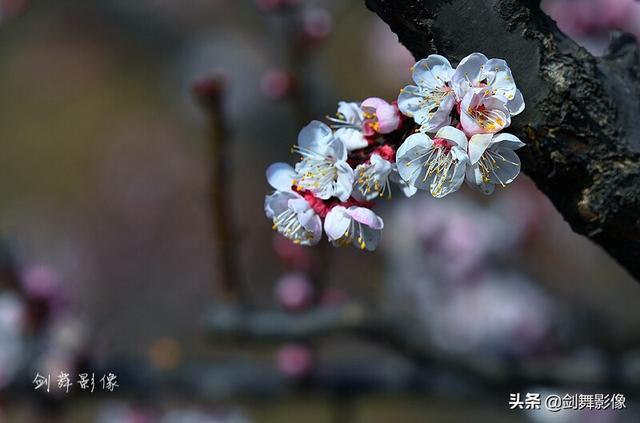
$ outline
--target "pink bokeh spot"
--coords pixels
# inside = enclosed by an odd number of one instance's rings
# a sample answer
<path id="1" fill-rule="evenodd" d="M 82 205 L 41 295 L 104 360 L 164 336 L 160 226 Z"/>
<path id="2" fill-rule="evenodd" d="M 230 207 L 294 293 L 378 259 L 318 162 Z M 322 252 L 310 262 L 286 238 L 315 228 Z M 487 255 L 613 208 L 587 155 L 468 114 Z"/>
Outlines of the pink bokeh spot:
<path id="1" fill-rule="evenodd" d="M 283 276 L 277 283 L 275 287 L 275 296 L 278 303 L 288 310 L 297 311 L 302 310 L 311 305 L 314 291 L 312 283 L 307 275 L 300 273 L 291 273 Z"/>
<path id="2" fill-rule="evenodd" d="M 44 265 L 34 265 L 25 270 L 22 276 L 22 280 L 25 291 L 32 296 L 40 298 L 48 298 L 56 295 L 60 288 L 60 284 L 57 273 L 52 269 Z"/>
<path id="3" fill-rule="evenodd" d="M 279 371 L 286 376 L 292 378 L 300 378 L 308 375 L 312 372 L 314 364 L 313 354 L 309 348 L 305 346 L 297 344 L 287 344 L 279 349 L 276 355 L 276 365 Z"/>

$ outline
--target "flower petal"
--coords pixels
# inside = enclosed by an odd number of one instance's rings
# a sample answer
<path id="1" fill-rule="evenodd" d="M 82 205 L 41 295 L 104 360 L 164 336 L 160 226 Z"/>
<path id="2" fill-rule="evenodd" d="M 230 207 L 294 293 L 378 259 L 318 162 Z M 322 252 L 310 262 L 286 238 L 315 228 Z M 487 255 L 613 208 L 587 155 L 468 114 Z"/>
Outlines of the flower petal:
<path id="1" fill-rule="evenodd" d="M 373 111 L 373 112 L 380 107 L 388 104 L 386 101 L 380 98 L 376 97 L 370 97 L 366 99 L 361 103 L 361 108 L 364 109 L 369 109 Z"/>
<path id="2" fill-rule="evenodd" d="M 328 238 L 331 241 L 335 241 L 343 237 L 349 228 L 351 221 L 351 217 L 346 214 L 346 208 L 342 206 L 336 206 L 330 210 L 325 219 L 324 228 Z"/>
<path id="3" fill-rule="evenodd" d="M 305 228 L 313 233 L 313 237 L 309 240 L 305 242 L 302 242 L 302 245 L 307 245 L 311 246 L 315 245 L 319 243 L 322 237 L 322 222 L 319 216 L 316 214 L 313 218 L 307 222 Z"/>
<path id="4" fill-rule="evenodd" d="M 484 77 L 494 94 L 510 99 L 515 95 L 516 87 L 511 71 L 506 62 L 501 59 L 489 59 L 483 67 L 482 77 Z"/>
<path id="5" fill-rule="evenodd" d="M 436 134 L 436 138 L 441 138 L 453 142 L 460 147 L 465 150 L 467 149 L 467 138 L 463 131 L 451 126 L 445 126 L 439 130 Z"/>
<path id="6" fill-rule="evenodd" d="M 493 172 L 489 176 L 490 181 L 495 184 L 499 184 L 503 186 L 512 182 L 519 175 L 521 164 L 519 157 L 513 150 L 506 148 L 498 148 L 493 156 L 496 161 Z"/>
<path id="7" fill-rule="evenodd" d="M 393 168 L 393 164 L 376 153 L 372 153 L 370 157 L 370 162 L 375 170 L 376 174 L 382 177 L 387 175 L 391 172 Z"/>
<path id="8" fill-rule="evenodd" d="M 382 219 L 376 215 L 373 211 L 365 207 L 361 207 L 353 206 L 346 210 L 347 214 L 356 221 L 373 229 L 383 229 L 384 224 Z"/>
<path id="9" fill-rule="evenodd" d="M 485 194 L 485 195 L 489 195 L 494 192 L 495 184 L 491 183 L 485 183 L 484 181 L 478 164 L 477 163 L 473 165 L 469 164 L 468 163 L 466 173 L 466 180 L 468 185 L 474 189 L 479 191 Z"/>
<path id="10" fill-rule="evenodd" d="M 429 186 L 429 190 L 432 196 L 436 198 L 441 198 L 458 190 L 464 181 L 465 167 L 459 164 L 458 164 L 445 174 L 440 174 L 436 175 L 432 178 Z"/>
<path id="11" fill-rule="evenodd" d="M 298 137 L 298 144 L 300 147 L 309 149 L 316 151 L 325 146 L 330 142 L 333 137 L 333 132 L 329 126 L 319 121 L 315 120 L 311 122 L 300 131 Z"/>
<path id="12" fill-rule="evenodd" d="M 360 103 L 354 102 L 350 102 L 340 101 L 338 104 L 338 108 L 337 110 L 338 114 L 342 115 L 347 122 L 352 123 L 361 123 L 364 119 L 364 115 L 360 107 Z"/>
<path id="13" fill-rule="evenodd" d="M 472 53 L 460 61 L 452 77 L 452 83 L 457 96 L 460 98 L 464 97 L 470 87 L 476 85 L 479 81 L 483 66 L 488 61 L 487 57 L 480 53 Z"/>
<path id="14" fill-rule="evenodd" d="M 361 130 L 356 129 L 352 128 L 340 128 L 335 131 L 335 137 L 341 140 L 344 144 L 347 150 L 347 151 L 351 151 L 360 149 L 364 148 L 368 146 L 368 142 Z"/>
<path id="15" fill-rule="evenodd" d="M 337 171 L 337 178 L 334 185 L 335 185 L 333 195 L 338 198 L 342 201 L 346 201 L 351 195 L 355 178 L 354 171 L 347 162 L 343 161 L 339 161 L 334 164 Z"/>
<path id="16" fill-rule="evenodd" d="M 277 191 L 269 195 L 265 196 L 264 208 L 266 216 L 270 219 L 278 215 L 288 209 L 288 204 L 290 200 L 301 197 L 299 195 L 291 192 Z"/>
<path id="17" fill-rule="evenodd" d="M 376 116 L 378 121 L 379 127 L 379 133 L 383 134 L 387 134 L 396 130 L 399 126 L 401 121 L 400 116 L 396 107 L 392 105 L 385 102 L 385 104 L 380 105 L 376 110 Z"/>
<path id="18" fill-rule="evenodd" d="M 470 116 L 464 109 L 460 116 L 460 121 L 461 125 L 465 132 L 468 136 L 472 137 L 477 134 L 484 133 L 484 128 L 479 125 L 477 121 Z"/>
<path id="19" fill-rule="evenodd" d="M 435 132 L 439 129 L 450 124 L 451 122 L 451 112 L 455 104 L 455 99 L 453 95 L 446 95 L 443 99 L 434 113 L 428 113 L 425 119 L 421 117 L 421 111 L 428 112 L 426 108 L 416 113 L 414 119 L 417 123 L 422 125 L 421 130 L 428 132 Z"/>
<path id="20" fill-rule="evenodd" d="M 369 251 L 374 251 L 377 247 L 381 239 L 382 229 L 375 229 L 367 227 L 363 227 L 362 234 L 364 243 L 362 245 Z"/>
<path id="21" fill-rule="evenodd" d="M 512 116 L 518 115 L 525 109 L 525 105 L 523 96 L 520 90 L 516 89 L 515 93 L 511 99 L 509 99 L 506 105 L 510 112 Z"/>
<path id="22" fill-rule="evenodd" d="M 409 198 L 416 194 L 418 190 L 416 187 L 407 184 L 406 182 L 402 181 L 402 182 L 398 184 L 404 195 L 408 198 Z"/>
<path id="23" fill-rule="evenodd" d="M 307 207 L 307 209 L 298 212 L 298 218 L 302 226 L 308 231 L 315 232 L 316 228 L 316 217 L 318 217 L 315 211 L 311 208 Z M 307 202 L 304 199 L 303 201 Z"/>
<path id="24" fill-rule="evenodd" d="M 485 126 L 486 132 L 496 133 L 511 125 L 511 114 L 507 108 L 503 100 L 497 96 L 492 96 L 494 97 L 483 98 L 482 103 L 488 111 L 487 119 L 489 124 Z"/>
<path id="25" fill-rule="evenodd" d="M 411 117 L 419 110 L 424 107 L 423 102 L 424 97 L 424 93 L 422 89 L 413 85 L 409 85 L 402 88 L 398 97 L 398 107 L 401 112 L 405 115 Z"/>
<path id="26" fill-rule="evenodd" d="M 346 145 L 341 139 L 337 138 L 332 138 L 329 142 L 324 154 L 330 157 L 335 160 L 347 160 L 347 150 Z"/>
<path id="27" fill-rule="evenodd" d="M 413 186 L 416 179 L 420 175 L 420 170 L 423 166 L 423 162 L 416 158 L 426 153 L 433 145 L 432 139 L 424 133 L 416 133 L 409 136 L 399 148 L 396 153 L 397 168 L 401 178 Z"/>
<path id="28" fill-rule="evenodd" d="M 470 137 L 476 134 L 483 133 L 496 133 L 510 125 L 510 112 L 506 107 L 502 98 L 495 96 L 488 96 L 483 92 L 476 93 L 473 91 L 469 91 L 462 101 L 461 106 L 462 114 L 461 112 L 460 121 L 465 133 Z"/>
<path id="29" fill-rule="evenodd" d="M 433 140 L 427 135 L 421 132 L 417 132 L 407 137 L 403 143 L 398 149 L 396 153 L 397 158 L 405 156 L 409 152 L 414 149 L 419 149 L 424 150 L 432 148 L 433 144 Z"/>
<path id="30" fill-rule="evenodd" d="M 514 150 L 518 149 L 526 145 L 526 144 L 519 139 L 519 138 L 514 135 L 507 133 L 500 133 L 495 136 L 492 143 L 501 148 L 506 148 Z"/>
<path id="31" fill-rule="evenodd" d="M 389 178 L 392 182 L 396 183 L 406 197 L 409 198 L 413 196 L 417 192 L 417 188 L 409 184 L 404 180 L 400 176 L 397 168 L 390 174 Z"/>
<path id="32" fill-rule="evenodd" d="M 295 197 L 290 199 L 287 204 L 287 207 L 297 213 L 302 213 L 308 210 L 310 210 L 310 206 L 308 202 L 303 198 L 301 196 L 297 196 Z"/>
<path id="33" fill-rule="evenodd" d="M 443 56 L 432 54 L 416 63 L 413 68 L 413 79 L 418 86 L 424 87 L 430 90 L 434 90 L 439 87 L 442 87 L 446 82 L 450 81 L 453 73 L 453 70 L 449 61 Z"/>
<path id="34" fill-rule="evenodd" d="M 297 175 L 293 167 L 286 163 L 279 162 L 271 165 L 267 168 L 266 173 L 267 181 L 274 189 L 282 191 L 291 191 L 292 183 L 294 179 L 296 179 Z"/>
<path id="35" fill-rule="evenodd" d="M 429 190 L 433 197 L 437 198 L 441 198 L 458 190 L 464 181 L 465 176 L 467 159 L 466 158 L 466 152 L 457 146 L 452 148 L 451 153 L 460 160 L 446 172 L 441 172 L 430 178 Z"/>
<path id="36" fill-rule="evenodd" d="M 476 164 L 489 145 L 491 145 L 494 138 L 494 134 L 475 134 L 469 141 L 468 151 L 469 159 L 471 164 Z"/>

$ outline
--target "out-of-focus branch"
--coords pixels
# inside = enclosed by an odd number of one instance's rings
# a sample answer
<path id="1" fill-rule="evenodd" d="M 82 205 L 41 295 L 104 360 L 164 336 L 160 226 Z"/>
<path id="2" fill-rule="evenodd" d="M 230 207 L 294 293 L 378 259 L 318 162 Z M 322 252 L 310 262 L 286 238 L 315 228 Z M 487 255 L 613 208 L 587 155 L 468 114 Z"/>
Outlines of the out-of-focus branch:
<path id="1" fill-rule="evenodd" d="M 193 90 L 195 95 L 206 115 L 208 122 L 208 136 L 211 161 L 210 196 L 213 237 L 217 244 L 218 263 L 220 270 L 221 286 L 224 299 L 228 302 L 234 302 L 240 299 L 246 299 L 244 288 L 241 284 L 237 261 L 237 250 L 235 229 L 233 220 L 232 201 L 229 189 L 229 169 L 230 157 L 228 141 L 228 129 L 226 125 L 223 102 L 225 88 L 223 79 L 219 77 L 208 77 L 196 83 Z"/>
<path id="2" fill-rule="evenodd" d="M 0 237 L 0 290 L 6 289 L 17 290 L 21 290 L 21 285 L 19 280 L 17 262 L 10 244 L 4 238 Z"/>
<path id="3" fill-rule="evenodd" d="M 623 265 L 636 279 L 640 280 L 640 126 L 636 124 L 640 111 L 640 54 L 636 41 L 630 36 L 619 36 L 612 42 L 608 55 L 597 59 L 559 31 L 554 22 L 541 11 L 537 0 L 365 0 L 367 6 L 384 20 L 417 59 L 432 53 L 443 54 L 455 62 L 475 51 L 507 60 L 527 103 L 526 111 L 514 119 L 509 130 L 529 144 L 520 151 L 524 170 L 547 196 L 575 231 L 586 236 L 600 245 Z"/>
<path id="4" fill-rule="evenodd" d="M 583 356 L 578 352 L 561 356 L 530 358 L 519 360 L 510 360 L 499 357 L 474 356 L 473 360 L 443 350 L 431 342 L 430 337 L 419 325 L 409 319 L 400 320 L 374 313 L 357 304 L 351 304 L 338 307 L 321 307 L 302 313 L 293 314 L 274 310 L 260 311 L 250 311 L 237 308 L 213 308 L 206 318 L 206 325 L 211 335 L 219 339 L 265 342 L 302 341 L 335 335 L 351 335 L 363 338 L 390 349 L 409 359 L 418 366 L 434 364 L 475 380 L 483 385 L 497 389 L 512 389 L 519 386 L 543 385 L 560 386 L 608 386 L 613 383 L 634 389 L 640 389 L 640 375 L 630 362 L 640 365 L 640 356 L 619 356 L 597 359 Z"/>

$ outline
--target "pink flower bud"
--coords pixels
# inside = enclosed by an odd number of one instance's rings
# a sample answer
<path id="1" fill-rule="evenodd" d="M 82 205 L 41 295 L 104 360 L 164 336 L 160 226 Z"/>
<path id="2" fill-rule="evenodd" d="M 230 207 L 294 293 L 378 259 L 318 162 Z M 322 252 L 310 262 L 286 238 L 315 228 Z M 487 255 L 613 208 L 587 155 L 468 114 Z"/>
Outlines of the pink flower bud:
<path id="1" fill-rule="evenodd" d="M 293 75 L 288 72 L 280 70 L 269 70 L 263 74 L 260 83 L 260 91 L 267 97 L 276 100 L 281 100 L 289 96 L 295 85 L 295 81 Z"/>
<path id="2" fill-rule="evenodd" d="M 275 296 L 278 303 L 288 310 L 301 310 L 307 308 L 311 303 L 313 296 L 313 287 L 310 280 L 306 275 L 293 273 L 284 276 L 278 281 L 275 287 Z"/>
<path id="3" fill-rule="evenodd" d="M 209 77 L 204 77 L 196 81 L 192 86 L 192 92 L 194 96 L 200 103 L 204 107 L 208 109 L 213 107 L 215 108 L 219 107 L 225 88 L 225 79 L 221 76 L 207 76 Z"/>
<path id="4" fill-rule="evenodd" d="M 400 112 L 395 104 L 391 104 L 382 99 L 375 97 L 370 97 L 363 101 L 361 105 L 363 111 L 367 114 L 373 115 L 373 119 L 376 123 L 371 126 L 380 134 L 386 134 L 394 131 L 399 128 L 402 121 Z"/>
<path id="5" fill-rule="evenodd" d="M 305 346 L 297 344 L 287 344 L 279 349 L 276 355 L 276 365 L 279 371 L 289 378 L 301 378 L 308 375 L 313 371 L 314 363 L 313 355 L 310 349 Z"/>
<path id="6" fill-rule="evenodd" d="M 313 41 L 321 41 L 327 38 L 333 27 L 333 19 L 331 15 L 327 10 L 319 8 L 305 10 L 303 17 L 303 33 L 306 39 Z"/>
<path id="7" fill-rule="evenodd" d="M 36 265 L 27 268 L 22 275 L 22 280 L 25 292 L 30 296 L 43 299 L 48 299 L 57 295 L 60 289 L 60 285 L 58 277 L 54 270 L 44 265 Z"/>

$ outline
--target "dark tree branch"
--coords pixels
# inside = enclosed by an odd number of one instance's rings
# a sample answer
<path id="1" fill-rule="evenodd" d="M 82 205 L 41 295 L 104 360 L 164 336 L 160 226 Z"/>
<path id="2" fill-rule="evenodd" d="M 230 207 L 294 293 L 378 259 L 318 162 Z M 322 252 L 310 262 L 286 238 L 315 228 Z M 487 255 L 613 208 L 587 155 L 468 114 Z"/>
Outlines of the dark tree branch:
<path id="1" fill-rule="evenodd" d="M 319 307 L 303 313 L 290 313 L 274 310 L 247 310 L 235 307 L 217 307 L 210 310 L 206 320 L 207 331 L 219 341 L 224 339 L 277 343 L 287 341 L 307 341 L 335 335 L 349 335 L 366 339 L 410 359 L 417 367 L 433 365 L 472 379 L 483 386 L 498 390 L 523 386 L 541 385 L 564 386 L 622 386 L 634 390 L 640 387 L 634 365 L 640 361 L 640 356 L 612 354 L 605 358 L 594 360 L 582 357 L 580 353 L 549 357 L 534 357 L 517 360 L 508 360 L 503 357 L 476 354 L 472 360 L 443 350 L 432 343 L 428 334 L 410 319 L 385 316 L 357 304 L 351 304 L 339 307 Z"/>
<path id="2" fill-rule="evenodd" d="M 210 190 L 209 194 L 212 216 L 212 236 L 216 243 L 221 292 L 225 301 L 231 302 L 248 299 L 240 278 L 237 260 L 237 235 L 234 228 L 231 195 L 228 185 L 228 164 L 230 160 L 230 155 L 228 139 L 228 130 L 225 119 L 224 104 L 225 85 L 222 77 L 207 77 L 196 83 L 193 88 L 194 94 L 206 114 L 208 126 L 208 136 L 211 160 Z"/>
<path id="3" fill-rule="evenodd" d="M 524 170 L 547 196 L 575 231 L 588 237 L 600 245 L 636 278 L 640 280 L 640 106 L 640 53 L 634 39 L 628 35 L 615 36 L 605 57 L 596 58 L 560 32 L 555 24 L 539 7 L 539 0 L 365 0 L 368 7 L 386 21 L 402 43 L 419 59 L 436 52 L 456 61 L 475 51 L 507 60 L 524 95 L 527 107 L 524 113 L 515 118 L 509 131 L 527 141 L 528 146 L 520 151 Z"/>

